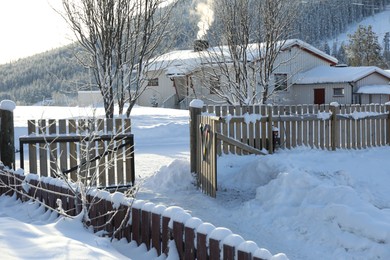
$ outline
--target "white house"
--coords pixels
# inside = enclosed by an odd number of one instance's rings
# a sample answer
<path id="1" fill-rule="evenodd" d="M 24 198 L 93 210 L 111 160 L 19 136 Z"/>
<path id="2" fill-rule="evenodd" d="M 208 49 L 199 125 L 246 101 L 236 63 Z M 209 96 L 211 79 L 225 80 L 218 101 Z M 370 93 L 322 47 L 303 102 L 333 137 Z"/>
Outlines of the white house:
<path id="1" fill-rule="evenodd" d="M 349 68 L 336 67 L 338 60 L 305 42 L 296 39 L 286 40 L 275 62 L 275 69 L 271 78 L 271 86 L 279 90 L 269 99 L 272 103 L 297 104 L 329 103 L 334 100 L 343 103 L 363 103 L 388 101 L 385 88 L 389 81 L 389 73 L 375 67 Z M 213 100 L 218 101 L 218 97 L 210 89 L 205 87 L 205 84 L 219 84 L 223 79 L 217 79 L 211 73 L 207 74 L 207 70 L 213 69 L 218 62 L 224 62 L 228 67 L 231 61 L 226 46 L 209 48 L 207 43 L 201 41 L 202 46 L 195 46 L 194 50 L 183 50 L 170 52 L 154 59 L 147 68 L 146 79 L 147 88 L 138 100 L 138 105 L 149 106 L 155 106 L 175 108 L 186 108 L 193 98 L 201 99 L 207 104 Z M 259 44 L 248 45 L 248 57 L 253 64 L 262 57 L 258 55 Z M 371 87 L 369 91 L 366 86 L 378 86 L 375 93 L 367 93 L 375 90 Z"/>
<path id="2" fill-rule="evenodd" d="M 290 98 L 294 104 L 328 104 L 331 102 L 336 101 L 341 104 L 354 104 L 385 103 L 389 101 L 390 93 L 390 73 L 376 67 L 339 67 L 319 66 L 307 71 L 296 75 L 294 84 L 289 91 Z"/>

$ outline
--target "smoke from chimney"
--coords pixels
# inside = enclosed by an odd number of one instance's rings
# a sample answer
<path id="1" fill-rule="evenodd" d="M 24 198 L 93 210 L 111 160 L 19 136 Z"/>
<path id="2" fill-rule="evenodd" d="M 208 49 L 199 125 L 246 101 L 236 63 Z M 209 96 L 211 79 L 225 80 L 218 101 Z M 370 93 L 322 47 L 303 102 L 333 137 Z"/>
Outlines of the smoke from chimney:
<path id="1" fill-rule="evenodd" d="M 206 0 L 206 2 L 199 3 L 196 8 L 196 13 L 200 16 L 200 20 L 197 25 L 198 27 L 197 39 L 202 40 L 200 39 L 204 39 L 206 34 L 214 20 L 214 11 L 212 10 L 213 0 Z"/>

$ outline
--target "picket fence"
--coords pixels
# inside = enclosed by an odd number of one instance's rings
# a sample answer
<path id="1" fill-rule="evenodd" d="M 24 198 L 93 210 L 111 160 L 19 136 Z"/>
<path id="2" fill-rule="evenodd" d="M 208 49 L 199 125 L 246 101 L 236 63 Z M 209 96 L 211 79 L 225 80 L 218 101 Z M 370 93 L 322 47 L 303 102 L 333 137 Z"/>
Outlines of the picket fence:
<path id="1" fill-rule="evenodd" d="M 130 119 L 126 118 L 117 118 L 113 119 L 99 118 L 83 118 L 79 119 L 50 119 L 28 120 L 28 135 L 19 138 L 20 156 L 20 168 L 25 169 L 24 147 L 27 146 L 28 154 L 28 171 L 32 173 L 38 173 L 42 176 L 48 176 L 55 177 L 59 171 L 68 174 L 69 178 L 74 181 L 80 176 L 94 186 L 109 188 L 111 187 L 115 188 L 134 184 L 134 139 L 131 133 L 130 123 Z M 79 171 L 79 176 L 75 174 Z"/>
<path id="2" fill-rule="evenodd" d="M 217 156 L 223 154 L 271 154 L 277 149 L 290 149 L 295 147 L 304 146 L 319 149 L 335 150 L 340 149 L 359 149 L 390 145 L 390 104 L 384 105 L 375 104 L 369 105 L 333 105 L 310 105 L 280 106 L 260 105 L 243 107 L 237 106 L 205 106 L 201 108 L 190 108 L 191 171 L 197 173 L 198 179 L 198 184 L 204 192 L 213 197 L 216 197 L 217 181 Z"/>
<path id="3" fill-rule="evenodd" d="M 255 243 L 247 241 L 223 228 L 217 228 L 209 223 L 203 223 L 200 219 L 192 217 L 182 209 L 177 207 L 167 207 L 130 199 L 117 204 L 119 198 L 114 196 L 124 196 L 120 193 L 115 193 L 110 196 L 101 196 L 97 193 L 89 193 L 87 197 L 88 201 L 90 224 L 95 232 L 102 231 L 109 236 L 118 239 L 126 238 L 129 242 L 134 241 L 139 245 L 144 244 L 148 250 L 154 248 L 159 256 L 163 254 L 168 254 L 170 243 L 175 243 L 180 259 L 190 260 L 197 259 L 202 260 L 225 259 L 256 260 L 267 259 L 271 256 L 268 250 L 258 248 Z M 75 216 L 80 210 L 80 203 L 72 190 L 61 181 L 48 177 L 33 177 L 31 173 L 28 178 L 22 175 L 0 169 L 0 182 L 7 185 L 0 185 L 0 195 L 5 194 L 9 196 L 15 195 L 19 200 L 26 201 L 32 199 L 41 201 L 53 209 L 57 208 L 57 200 L 62 201 L 62 208 L 68 215 Z M 221 233 L 227 234 L 226 242 L 222 241 Z"/>
<path id="4" fill-rule="evenodd" d="M 327 105 L 316 105 L 270 106 L 264 105 L 243 107 L 235 106 L 209 106 L 202 108 L 204 113 L 217 116 L 216 131 L 222 135 L 230 137 L 259 150 L 266 149 L 269 153 L 273 153 L 272 142 L 272 131 L 277 131 L 280 139 L 279 148 L 291 148 L 304 145 L 313 148 L 334 150 L 338 148 L 347 149 L 358 149 L 386 145 L 390 143 L 390 105 L 369 104 L 371 105 L 341 105 L 337 106 Z M 246 153 L 237 147 L 222 141 L 218 144 L 218 153 L 233 153 L 237 154 Z"/>

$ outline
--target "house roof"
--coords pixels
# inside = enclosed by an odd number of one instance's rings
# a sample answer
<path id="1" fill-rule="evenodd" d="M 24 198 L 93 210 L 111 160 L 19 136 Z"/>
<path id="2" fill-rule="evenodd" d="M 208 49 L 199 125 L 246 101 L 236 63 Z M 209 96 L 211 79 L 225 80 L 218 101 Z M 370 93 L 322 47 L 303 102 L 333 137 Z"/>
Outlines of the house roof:
<path id="1" fill-rule="evenodd" d="M 173 51 L 162 55 L 151 61 L 147 67 L 149 71 L 164 70 L 166 71 L 166 75 L 171 77 L 188 75 L 201 67 L 202 64 L 210 64 L 217 63 L 222 61 L 227 63 L 231 62 L 228 46 L 219 46 L 215 47 L 211 47 L 204 51 L 183 50 Z M 309 44 L 297 39 L 290 39 L 283 42 L 282 51 L 287 50 L 295 46 L 297 46 L 302 49 L 310 52 L 315 55 L 327 60 L 332 64 L 337 64 L 337 59 L 321 51 Z M 262 54 L 265 53 L 265 46 L 264 42 L 259 44 L 249 44 L 247 51 L 247 56 L 249 61 L 260 59 Z"/>
<path id="2" fill-rule="evenodd" d="M 372 85 L 368 86 L 362 86 L 358 89 L 356 93 L 365 94 L 385 94 L 390 95 L 390 85 Z"/>
<path id="3" fill-rule="evenodd" d="M 378 73 L 386 77 L 390 80 L 390 73 L 383 70 L 377 67 L 372 66 L 366 67 L 339 67 L 323 66 L 319 66 L 312 69 L 302 73 L 297 74 L 296 77 L 295 84 L 311 84 L 340 83 L 355 82 L 373 73 Z"/>

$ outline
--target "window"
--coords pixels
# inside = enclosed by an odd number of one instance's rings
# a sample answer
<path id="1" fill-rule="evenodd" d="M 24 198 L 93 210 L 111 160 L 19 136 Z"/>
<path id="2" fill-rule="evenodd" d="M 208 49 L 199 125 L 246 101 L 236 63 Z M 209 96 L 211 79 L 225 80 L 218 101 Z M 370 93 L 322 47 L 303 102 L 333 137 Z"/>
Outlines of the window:
<path id="1" fill-rule="evenodd" d="M 214 76 L 210 77 L 210 94 L 216 94 L 216 90 L 220 90 L 221 88 L 220 76 Z"/>
<path id="2" fill-rule="evenodd" d="M 158 78 L 152 78 L 154 79 L 149 79 L 148 82 L 147 86 L 158 86 L 159 85 Z"/>
<path id="3" fill-rule="evenodd" d="M 275 83 L 275 91 L 287 91 L 287 74 L 276 74 L 274 75 Z"/>
<path id="4" fill-rule="evenodd" d="M 333 96 L 344 96 L 344 88 L 334 88 L 333 91 Z"/>

